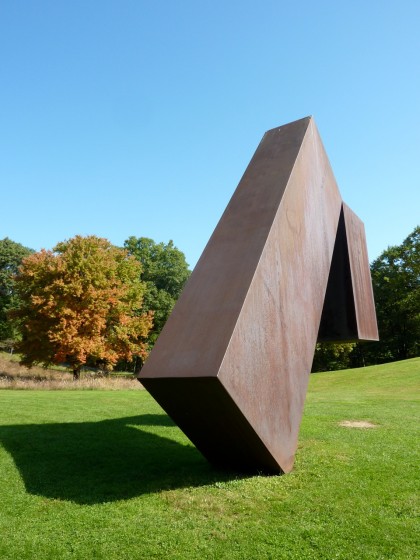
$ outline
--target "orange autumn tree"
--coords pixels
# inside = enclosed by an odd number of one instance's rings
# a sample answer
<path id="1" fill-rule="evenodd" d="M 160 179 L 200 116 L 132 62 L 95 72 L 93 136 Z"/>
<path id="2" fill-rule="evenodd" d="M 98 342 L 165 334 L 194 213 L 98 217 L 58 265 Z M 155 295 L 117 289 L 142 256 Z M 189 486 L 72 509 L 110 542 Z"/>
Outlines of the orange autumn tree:
<path id="1" fill-rule="evenodd" d="M 63 363 L 70 364 L 75 379 L 79 379 L 82 366 L 87 364 L 111 370 L 120 359 L 131 361 L 136 355 L 144 359 L 147 353 L 147 336 L 152 324 L 152 314 L 141 312 L 145 284 L 140 281 L 141 265 L 124 250 L 113 246 L 108 240 L 94 236 L 78 236 L 57 244 L 52 251 L 42 250 L 24 259 L 16 278 L 16 287 L 20 300 L 20 305 L 10 313 L 22 335 L 16 349 L 21 355 L 21 363 L 29 367 L 35 364 L 49 365 Z"/>

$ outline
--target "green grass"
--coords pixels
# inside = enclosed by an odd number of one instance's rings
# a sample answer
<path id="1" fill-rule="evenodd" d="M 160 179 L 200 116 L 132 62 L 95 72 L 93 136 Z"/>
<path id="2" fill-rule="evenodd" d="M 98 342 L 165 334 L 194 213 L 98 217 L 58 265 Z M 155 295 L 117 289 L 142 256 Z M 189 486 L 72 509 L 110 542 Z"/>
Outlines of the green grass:
<path id="1" fill-rule="evenodd" d="M 418 484 L 418 447 L 420 358 L 397 363 L 354 370 L 312 375 L 293 473 L 287 475 L 242 477 L 212 469 L 145 391 L 0 391 L 0 560 L 115 559 L 227 559 L 231 560 L 324 559 L 419 559 Z M 366 420 L 378 426 L 373 429 L 348 429 L 338 425 L 343 420 Z"/>

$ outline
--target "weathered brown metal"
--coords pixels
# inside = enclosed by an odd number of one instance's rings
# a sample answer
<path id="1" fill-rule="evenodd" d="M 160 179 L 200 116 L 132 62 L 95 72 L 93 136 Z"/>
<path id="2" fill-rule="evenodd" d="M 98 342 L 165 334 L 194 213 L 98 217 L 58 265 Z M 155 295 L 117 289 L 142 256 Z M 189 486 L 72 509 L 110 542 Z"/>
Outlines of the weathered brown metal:
<path id="1" fill-rule="evenodd" d="M 376 322 L 363 227 L 360 221 L 342 201 L 326 154 L 313 119 L 309 117 L 269 131 L 265 134 L 138 378 L 142 383 L 210 462 L 243 470 L 287 472 L 292 468 L 314 349 L 318 338 L 357 339 L 377 339 Z M 344 304 L 346 310 L 334 321 L 334 307 L 340 310 Z"/>
<path id="2" fill-rule="evenodd" d="M 343 205 L 338 226 L 321 321 L 318 337 L 318 341 L 378 340 L 378 333 L 365 236 L 364 227 L 361 221 L 345 203 Z"/>

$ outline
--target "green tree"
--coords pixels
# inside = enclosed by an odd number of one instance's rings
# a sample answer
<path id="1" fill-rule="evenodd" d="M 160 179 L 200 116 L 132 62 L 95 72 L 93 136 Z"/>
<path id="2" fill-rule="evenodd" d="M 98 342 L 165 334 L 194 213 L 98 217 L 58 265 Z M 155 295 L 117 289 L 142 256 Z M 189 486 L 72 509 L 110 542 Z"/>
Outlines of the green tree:
<path id="1" fill-rule="evenodd" d="M 350 363 L 350 357 L 355 347 L 355 343 L 345 343 L 323 342 L 316 345 L 315 353 L 311 371 L 314 372 L 339 370 L 348 368 Z"/>
<path id="2" fill-rule="evenodd" d="M 133 255 L 142 265 L 141 280 L 146 283 L 146 291 L 144 297 L 144 310 L 153 312 L 154 316 L 153 328 L 149 336 L 150 344 L 154 343 L 165 323 L 190 274 L 184 253 L 175 247 L 172 240 L 168 244 L 154 242 L 152 239 L 143 237 L 137 238 L 132 236 L 123 243 L 130 255 Z"/>
<path id="3" fill-rule="evenodd" d="M 417 226 L 401 245 L 389 247 L 371 264 L 371 271 L 380 339 L 379 343 L 371 343 L 359 347 L 367 363 L 378 363 L 409 358 L 418 356 L 420 352 L 420 226 Z"/>
<path id="4" fill-rule="evenodd" d="M 71 365 L 75 379 L 79 378 L 81 367 L 86 364 L 102 367 L 110 371 L 120 359 L 131 360 L 136 356 L 144 358 L 147 352 L 147 337 L 152 324 L 152 313 L 142 311 L 145 284 L 140 280 L 141 264 L 125 250 L 112 246 L 108 240 L 92 236 L 85 237 L 77 236 L 70 240 L 57 244 L 52 252 L 43 250 L 25 258 L 16 277 L 16 290 L 20 298 L 18 307 L 10 312 L 22 336 L 16 348 L 21 354 L 21 363 L 28 366 L 38 363 L 46 366 L 65 362 Z"/>
<path id="5" fill-rule="evenodd" d="M 11 321 L 9 321 L 7 316 L 8 310 L 17 304 L 17 296 L 15 289 L 14 277 L 17 272 L 23 258 L 34 252 L 20 244 L 13 241 L 6 237 L 0 241 L 0 341 L 7 341 L 11 344 L 16 337 L 16 333 L 14 329 Z"/>

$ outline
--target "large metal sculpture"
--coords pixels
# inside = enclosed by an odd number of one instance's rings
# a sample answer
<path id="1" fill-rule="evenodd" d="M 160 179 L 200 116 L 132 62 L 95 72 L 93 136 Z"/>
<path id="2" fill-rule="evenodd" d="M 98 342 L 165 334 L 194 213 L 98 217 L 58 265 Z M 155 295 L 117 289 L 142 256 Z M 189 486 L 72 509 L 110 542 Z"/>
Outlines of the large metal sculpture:
<path id="1" fill-rule="evenodd" d="M 343 203 L 313 118 L 309 117 L 271 130 L 265 134 L 179 299 L 138 379 L 211 463 L 244 471 L 287 472 L 292 468 L 309 376 L 317 340 L 378 340 L 378 334 L 363 224 L 351 210 Z"/>

